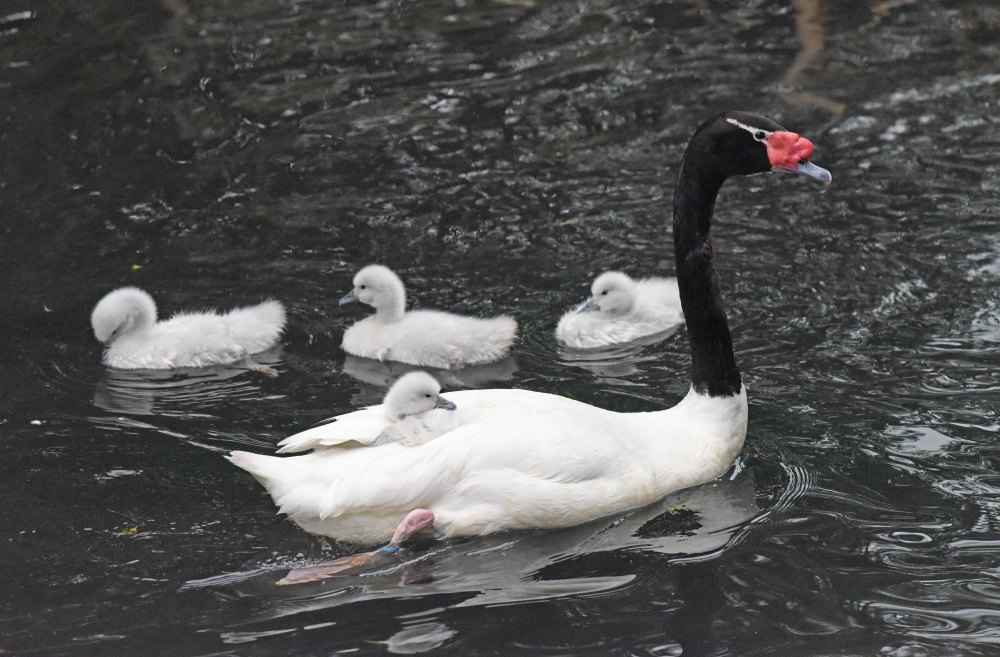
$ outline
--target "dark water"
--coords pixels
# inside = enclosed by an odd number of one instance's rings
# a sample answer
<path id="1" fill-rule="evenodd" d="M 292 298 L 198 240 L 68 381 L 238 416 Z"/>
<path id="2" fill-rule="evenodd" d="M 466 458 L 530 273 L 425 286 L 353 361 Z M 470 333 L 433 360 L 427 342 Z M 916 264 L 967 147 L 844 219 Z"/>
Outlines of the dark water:
<path id="1" fill-rule="evenodd" d="M 0 448 L 0 655 L 316 655 L 432 652 L 443 655 L 992 655 L 1000 637 L 1000 7 L 974 0 L 610 1 L 146 2 L 7 0 L 0 8 Z M 524 335 L 512 359 L 492 368 L 448 374 L 446 387 L 516 386 L 561 393 L 621 411 L 666 408 L 684 395 L 689 361 L 683 330 L 662 342 L 593 356 L 560 352 L 549 336 L 560 311 L 583 298 L 593 275 L 612 266 L 637 274 L 672 271 L 668 205 L 677 162 L 690 131 L 709 114 L 732 107 L 760 111 L 811 138 L 835 182 L 825 193 L 803 181 L 767 176 L 729 183 L 719 200 L 715 234 L 719 273 L 750 398 L 748 441 L 737 468 L 719 481 L 674 495 L 649 509 L 577 528 L 418 544 L 404 559 L 378 570 L 299 587 L 273 585 L 290 566 L 344 554 L 352 548 L 313 538 L 278 516 L 260 486 L 220 457 L 233 447 L 269 452 L 279 439 L 322 418 L 375 401 L 399 369 L 343 357 L 338 339 L 357 315 L 335 306 L 356 267 L 379 260 L 401 271 L 418 306 L 517 315 Z M 148 288 L 164 310 L 249 303 L 274 294 L 289 306 L 292 322 L 282 348 L 256 359 L 279 370 L 275 379 L 241 366 L 160 374 L 105 372 L 87 323 L 91 307 L 104 292 L 125 283 Z"/>

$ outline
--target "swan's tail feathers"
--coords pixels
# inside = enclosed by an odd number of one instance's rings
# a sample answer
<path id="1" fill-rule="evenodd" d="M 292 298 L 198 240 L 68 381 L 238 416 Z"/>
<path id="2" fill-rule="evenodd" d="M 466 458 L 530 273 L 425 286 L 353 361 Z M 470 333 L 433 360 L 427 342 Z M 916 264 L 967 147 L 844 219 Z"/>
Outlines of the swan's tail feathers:
<path id="1" fill-rule="evenodd" d="M 269 461 L 274 461 L 281 460 L 274 457 L 262 455 L 241 451 L 234 451 L 224 457 L 238 467 L 242 468 L 256 478 L 263 486 L 268 486 L 269 482 L 269 478 L 275 474 L 274 465 Z"/>
<path id="2" fill-rule="evenodd" d="M 286 322 L 286 312 L 282 303 L 273 299 L 269 299 L 257 305 L 234 309 L 225 316 L 234 340 L 250 354 L 261 352 L 275 345 L 283 332 Z"/>
<path id="3" fill-rule="evenodd" d="M 235 465 L 247 471 L 271 492 L 273 496 L 278 496 L 285 488 L 299 484 L 311 478 L 314 468 L 310 463 L 302 462 L 293 458 L 279 457 L 240 451 L 234 451 L 224 457 Z"/>

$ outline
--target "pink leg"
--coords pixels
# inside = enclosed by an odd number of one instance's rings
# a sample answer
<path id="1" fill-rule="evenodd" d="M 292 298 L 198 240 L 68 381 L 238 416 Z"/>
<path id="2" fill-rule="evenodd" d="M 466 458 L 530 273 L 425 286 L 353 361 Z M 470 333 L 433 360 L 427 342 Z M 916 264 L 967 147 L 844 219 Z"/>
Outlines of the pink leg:
<path id="1" fill-rule="evenodd" d="M 434 520 L 434 513 L 425 509 L 414 509 L 408 513 L 397 526 L 389 543 L 375 551 L 342 557 L 333 561 L 291 570 L 285 577 L 277 582 L 280 585 L 296 584 L 322 580 L 347 570 L 369 564 L 374 559 L 381 554 L 392 553 L 400 549 L 399 545 L 421 530 L 431 525 Z"/>
<path id="2" fill-rule="evenodd" d="M 390 541 L 389 546 L 398 547 L 399 544 L 409 539 L 412 535 L 433 524 L 435 517 L 432 511 L 418 508 L 410 511 L 404 519 L 398 524 Z"/>

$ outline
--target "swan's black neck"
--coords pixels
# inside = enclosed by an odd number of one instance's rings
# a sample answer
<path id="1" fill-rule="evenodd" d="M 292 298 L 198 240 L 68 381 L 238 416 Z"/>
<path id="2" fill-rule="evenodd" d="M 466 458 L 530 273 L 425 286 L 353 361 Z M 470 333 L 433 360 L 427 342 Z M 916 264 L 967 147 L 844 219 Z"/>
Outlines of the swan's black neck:
<path id="1" fill-rule="evenodd" d="M 729 396 L 739 394 L 742 386 L 741 376 L 736 364 L 731 337 L 714 269 L 710 227 L 716 197 L 727 176 L 711 166 L 712 158 L 702 163 L 690 146 L 682 161 L 675 189 L 673 208 L 674 213 L 673 228 L 678 286 L 692 353 L 692 385 L 696 392 L 713 396 Z"/>

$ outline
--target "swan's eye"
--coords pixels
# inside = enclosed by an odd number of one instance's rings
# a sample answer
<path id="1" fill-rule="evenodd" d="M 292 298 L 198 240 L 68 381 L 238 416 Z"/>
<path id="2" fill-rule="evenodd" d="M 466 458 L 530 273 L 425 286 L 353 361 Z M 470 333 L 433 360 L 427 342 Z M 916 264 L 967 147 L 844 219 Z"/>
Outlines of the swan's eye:
<path id="1" fill-rule="evenodd" d="M 425 394 L 426 399 L 427 398 L 431 398 L 433 396 L 430 394 Z"/>
<path id="2" fill-rule="evenodd" d="M 366 285 L 362 285 L 358 286 L 363 290 L 366 289 Z"/>
<path id="3" fill-rule="evenodd" d="M 602 296 L 606 296 L 608 293 L 608 291 L 606 290 L 604 291 L 602 291 L 601 294 Z"/>
<path id="4" fill-rule="evenodd" d="M 762 131 L 758 131 L 753 134 L 756 141 L 764 141 L 766 136 L 764 132 Z"/>

